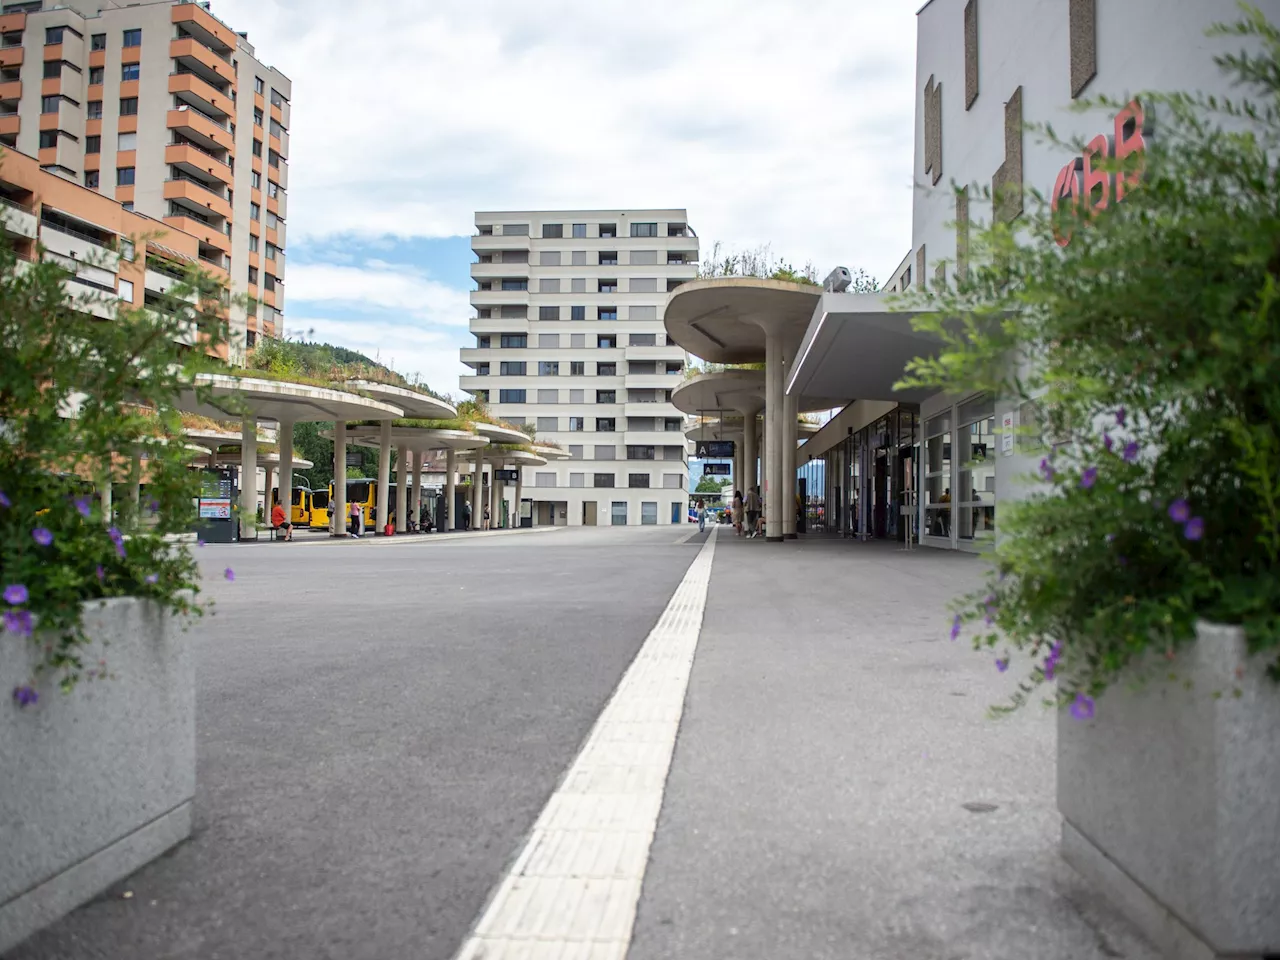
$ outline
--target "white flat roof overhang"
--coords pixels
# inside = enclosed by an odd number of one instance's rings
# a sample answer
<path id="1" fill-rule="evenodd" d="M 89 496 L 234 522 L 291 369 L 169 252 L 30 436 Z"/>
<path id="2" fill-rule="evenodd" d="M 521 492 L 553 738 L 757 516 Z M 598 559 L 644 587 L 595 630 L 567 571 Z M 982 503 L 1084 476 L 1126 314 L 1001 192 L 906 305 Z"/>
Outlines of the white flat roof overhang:
<path id="1" fill-rule="evenodd" d="M 723 411 L 739 413 L 743 410 L 763 411 L 766 393 L 765 371 L 744 369 L 722 371 L 702 374 L 689 379 L 673 390 L 671 402 L 682 413 L 693 415 Z M 822 411 L 839 405 L 839 401 L 824 397 L 802 396 L 799 406 L 801 412 Z"/>
<path id="2" fill-rule="evenodd" d="M 889 294 L 824 293 L 817 304 L 786 387 L 787 394 L 820 395 L 846 402 L 858 399 L 917 403 L 937 392 L 933 388 L 902 390 L 894 389 L 912 358 L 935 356 L 942 343 L 935 335 L 914 330 L 911 321 L 919 312 L 891 310 L 887 304 Z"/>
<path id="3" fill-rule="evenodd" d="M 402 408 L 406 417 L 418 419 L 452 419 L 458 415 L 455 407 L 446 402 L 417 391 L 369 380 L 358 379 L 346 382 L 350 387 L 383 402 Z"/>
<path id="4" fill-rule="evenodd" d="M 340 390 L 304 384 L 222 374 L 197 374 L 195 385 L 208 388 L 213 397 L 201 401 L 194 389 L 185 392 L 181 399 L 180 408 L 189 412 L 216 418 L 240 415 L 245 409 L 257 418 L 278 421 L 346 421 L 400 418 L 404 413 L 399 406 Z"/>
<path id="5" fill-rule="evenodd" d="M 729 277 L 692 281 L 682 284 L 668 297 L 663 319 L 668 339 L 701 359 L 718 363 L 752 363 L 765 361 L 767 329 L 795 342 L 801 339 L 813 315 L 815 305 L 822 296 L 822 288 L 805 284 L 745 277 Z"/>

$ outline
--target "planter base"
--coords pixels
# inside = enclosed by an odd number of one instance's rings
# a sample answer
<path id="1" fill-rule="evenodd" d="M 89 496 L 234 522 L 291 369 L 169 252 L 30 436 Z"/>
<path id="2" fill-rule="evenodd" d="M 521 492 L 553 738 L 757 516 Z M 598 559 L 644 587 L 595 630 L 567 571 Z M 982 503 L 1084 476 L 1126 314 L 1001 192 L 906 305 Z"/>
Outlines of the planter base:
<path id="1" fill-rule="evenodd" d="M 1063 821 L 1060 853 L 1064 860 L 1116 906 L 1152 943 L 1167 960 L 1222 960 L 1225 956 L 1216 952 L 1090 840 L 1068 822 Z M 1250 958 L 1234 954 L 1230 960 L 1264 960 L 1261 954 Z"/>
<path id="2" fill-rule="evenodd" d="M 0 907 L 0 954 L 6 951 L 118 881 L 127 877 L 190 836 L 192 828 L 192 803 L 188 801 L 69 868 Z"/>

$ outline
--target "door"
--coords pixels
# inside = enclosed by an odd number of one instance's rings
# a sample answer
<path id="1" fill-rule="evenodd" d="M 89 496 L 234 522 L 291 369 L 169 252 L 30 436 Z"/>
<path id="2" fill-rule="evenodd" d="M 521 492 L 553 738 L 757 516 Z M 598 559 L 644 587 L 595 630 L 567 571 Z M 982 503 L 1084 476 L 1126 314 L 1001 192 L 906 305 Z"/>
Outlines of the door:
<path id="1" fill-rule="evenodd" d="M 586 526 L 597 526 L 597 503 L 593 501 L 584 501 L 582 505 L 582 523 Z"/>
<path id="2" fill-rule="evenodd" d="M 611 512 L 611 525 L 617 526 L 619 525 L 623 526 L 627 525 L 627 503 L 625 502 L 613 502 Z"/>
<path id="3" fill-rule="evenodd" d="M 671 503 L 671 523 L 675 525 L 681 524 L 683 521 L 682 514 L 683 510 L 682 503 Z"/>
<path id="4" fill-rule="evenodd" d="M 657 502 L 644 502 L 641 504 L 642 510 L 642 516 L 641 521 L 642 525 L 657 525 L 658 521 L 658 506 Z"/>
<path id="5" fill-rule="evenodd" d="M 874 537 L 879 538 L 885 538 L 888 533 L 888 513 L 886 500 L 888 492 L 888 459 L 883 449 L 876 451 L 874 470 L 874 490 L 873 494 L 874 514 Z"/>

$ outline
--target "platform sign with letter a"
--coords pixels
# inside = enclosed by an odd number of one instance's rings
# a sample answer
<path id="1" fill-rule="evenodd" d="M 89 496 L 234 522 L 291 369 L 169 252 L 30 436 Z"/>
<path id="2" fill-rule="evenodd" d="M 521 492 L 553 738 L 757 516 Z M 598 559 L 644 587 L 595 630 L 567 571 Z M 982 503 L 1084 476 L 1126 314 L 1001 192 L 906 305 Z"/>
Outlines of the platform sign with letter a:
<path id="1" fill-rule="evenodd" d="M 732 470 L 732 465 L 728 463 L 705 463 L 703 466 L 703 476 L 731 476 Z"/>
<path id="2" fill-rule="evenodd" d="M 699 459 L 730 459 L 734 457 L 735 451 L 735 441 L 696 441 L 695 457 Z"/>

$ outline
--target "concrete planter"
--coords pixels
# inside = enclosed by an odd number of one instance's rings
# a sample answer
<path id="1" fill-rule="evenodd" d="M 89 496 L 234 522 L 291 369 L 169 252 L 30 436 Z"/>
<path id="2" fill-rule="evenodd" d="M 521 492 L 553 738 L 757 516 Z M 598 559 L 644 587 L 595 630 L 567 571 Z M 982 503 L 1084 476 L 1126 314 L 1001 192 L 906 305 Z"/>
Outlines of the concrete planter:
<path id="1" fill-rule="evenodd" d="M 93 642 L 85 651 L 86 664 L 105 658 L 116 679 L 87 682 L 66 697 L 46 678 L 38 688 L 40 703 L 20 711 L 7 696 L 13 684 L 29 677 L 41 654 L 33 643 L 0 638 L 0 680 L 7 684 L 0 717 L 0 953 L 128 875 L 190 835 L 195 774 L 194 657 L 173 619 L 151 602 L 121 598 L 86 607 L 86 628 Z"/>
<path id="2" fill-rule="evenodd" d="M 1115 686 L 1098 701 L 1096 718 L 1082 723 L 1063 712 L 1058 725 L 1058 805 L 1063 818 L 1062 854 L 1073 867 L 1108 893 L 1169 959 L 1204 960 L 1217 957 L 1258 958 L 1280 954 L 1280 752 L 1275 748 L 1280 729 L 1280 690 L 1247 655 L 1243 635 L 1237 628 L 1200 624 L 1197 643 L 1180 653 L 1175 665 L 1178 676 L 1193 686 L 1155 680 L 1139 691 Z"/>

